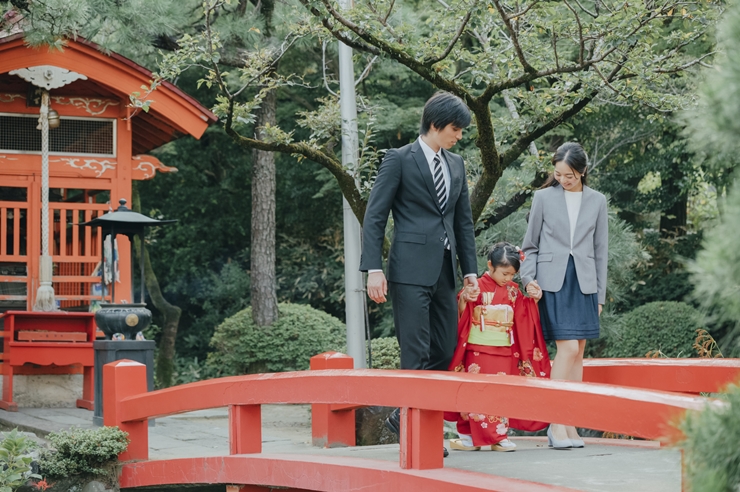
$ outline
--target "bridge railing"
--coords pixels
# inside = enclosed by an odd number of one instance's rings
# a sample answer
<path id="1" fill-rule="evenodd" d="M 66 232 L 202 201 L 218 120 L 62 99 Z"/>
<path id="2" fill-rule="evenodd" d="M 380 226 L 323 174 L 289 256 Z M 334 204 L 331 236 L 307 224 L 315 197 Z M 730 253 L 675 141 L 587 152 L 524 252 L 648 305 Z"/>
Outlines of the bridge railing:
<path id="1" fill-rule="evenodd" d="M 511 376 L 424 371 L 352 370 L 352 359 L 342 354 L 328 353 L 312 358 L 312 371 L 249 375 L 208 380 L 146 393 L 146 366 L 130 361 L 118 361 L 104 366 L 104 424 L 118 426 L 129 433 L 131 443 L 121 460 L 148 460 L 148 419 L 210 408 L 228 407 L 230 454 L 262 453 L 261 404 L 312 404 L 314 443 L 323 446 L 354 445 L 354 408 L 373 405 L 401 407 L 400 467 L 406 469 L 430 469 L 443 467 L 441 426 L 443 411 L 473 412 L 572 425 L 650 439 L 655 439 L 678 434 L 669 423 L 688 410 L 700 410 L 706 405 L 725 405 L 721 401 L 685 394 L 632 387 L 622 387 L 602 383 L 622 373 L 616 368 L 611 373 L 588 368 L 585 372 L 601 379 L 601 383 L 583 383 Z M 730 382 L 740 374 L 740 364 L 700 364 L 691 362 L 683 367 L 687 374 L 715 374 L 719 380 Z M 645 375 L 655 368 L 668 374 L 680 372 L 668 363 L 660 361 L 656 364 L 642 364 L 641 369 Z M 688 378 L 695 382 L 688 386 L 692 392 L 718 389 L 714 383 L 698 384 L 699 378 Z M 634 372 L 636 364 L 622 365 Z M 647 375 L 641 381 L 652 381 Z"/>

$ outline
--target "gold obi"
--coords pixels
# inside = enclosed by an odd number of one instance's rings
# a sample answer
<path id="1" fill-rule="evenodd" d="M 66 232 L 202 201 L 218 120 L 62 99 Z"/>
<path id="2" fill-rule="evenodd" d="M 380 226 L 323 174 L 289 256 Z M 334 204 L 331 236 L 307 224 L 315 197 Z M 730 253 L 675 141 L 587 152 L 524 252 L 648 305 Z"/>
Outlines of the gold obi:
<path id="1" fill-rule="evenodd" d="M 469 343 L 488 346 L 511 346 L 512 342 L 513 310 L 509 305 L 500 305 L 492 305 L 478 306 L 474 307 L 472 324 L 468 340 Z"/>

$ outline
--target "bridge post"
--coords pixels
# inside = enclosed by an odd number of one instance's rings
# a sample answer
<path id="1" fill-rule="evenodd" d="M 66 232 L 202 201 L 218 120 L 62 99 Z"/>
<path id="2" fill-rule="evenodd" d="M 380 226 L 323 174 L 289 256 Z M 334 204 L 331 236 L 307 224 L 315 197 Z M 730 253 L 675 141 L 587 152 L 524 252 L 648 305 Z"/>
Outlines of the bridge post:
<path id="1" fill-rule="evenodd" d="M 443 467 L 443 436 L 442 432 L 443 426 L 443 412 L 426 410 L 414 408 L 401 408 L 400 465 L 401 469 L 434 469 Z"/>
<path id="2" fill-rule="evenodd" d="M 229 438 L 230 454 L 244 454 L 261 453 L 262 449 L 261 420 L 261 405 L 229 405 Z"/>
<path id="3" fill-rule="evenodd" d="M 311 404 L 312 442 L 314 446 L 325 447 L 356 446 L 355 430 L 355 410 L 332 411 L 329 404 Z M 354 369 L 353 357 L 335 352 L 326 352 L 315 356 L 310 359 L 310 370 L 343 369 Z"/>
<path id="4" fill-rule="evenodd" d="M 104 392 L 103 399 L 103 422 L 105 426 L 116 426 L 129 434 L 130 443 L 126 451 L 119 455 L 119 461 L 148 460 L 148 420 L 125 422 L 121 421 L 121 412 L 122 400 L 128 397 L 142 394 L 148 392 L 146 369 L 146 365 L 133 361 L 124 359 L 103 365 Z"/>

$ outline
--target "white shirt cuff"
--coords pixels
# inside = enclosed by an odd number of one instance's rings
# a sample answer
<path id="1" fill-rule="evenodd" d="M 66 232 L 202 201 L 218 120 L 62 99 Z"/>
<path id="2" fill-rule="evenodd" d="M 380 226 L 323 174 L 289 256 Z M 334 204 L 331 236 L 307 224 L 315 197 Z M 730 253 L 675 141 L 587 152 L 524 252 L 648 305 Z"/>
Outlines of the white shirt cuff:
<path id="1" fill-rule="evenodd" d="M 467 274 L 463 277 L 465 278 L 472 277 L 476 277 L 477 279 L 477 274 L 475 273 L 469 273 L 471 274 Z"/>
<path id="2" fill-rule="evenodd" d="M 372 273 L 383 272 L 383 270 L 381 269 L 371 269 L 367 271 L 368 274 Z"/>

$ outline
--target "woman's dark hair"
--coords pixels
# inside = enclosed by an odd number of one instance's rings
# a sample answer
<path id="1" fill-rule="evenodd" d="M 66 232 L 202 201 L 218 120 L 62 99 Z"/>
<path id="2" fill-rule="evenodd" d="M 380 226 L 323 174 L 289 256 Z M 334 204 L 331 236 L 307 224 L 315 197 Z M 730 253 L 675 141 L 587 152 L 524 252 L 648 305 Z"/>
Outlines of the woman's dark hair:
<path id="1" fill-rule="evenodd" d="M 520 250 L 515 246 L 507 242 L 500 242 L 493 245 L 488 255 L 488 259 L 494 269 L 498 267 L 513 266 L 516 272 L 518 272 L 520 268 Z"/>
<path id="2" fill-rule="evenodd" d="M 437 91 L 425 104 L 423 111 L 420 127 L 420 134 L 425 135 L 429 132 L 432 123 L 437 130 L 443 130 L 447 125 L 452 124 L 459 128 L 465 128 L 470 125 L 471 121 L 470 110 L 460 97 L 444 91 Z"/>
<path id="3" fill-rule="evenodd" d="M 573 142 L 566 142 L 558 147 L 552 158 L 552 165 L 554 166 L 559 162 L 563 162 L 568 165 L 571 169 L 581 174 L 581 181 L 584 187 L 587 183 L 588 157 L 585 151 L 579 143 Z M 548 188 L 559 184 L 554 177 L 554 173 L 551 173 L 547 180 L 541 188 Z"/>

